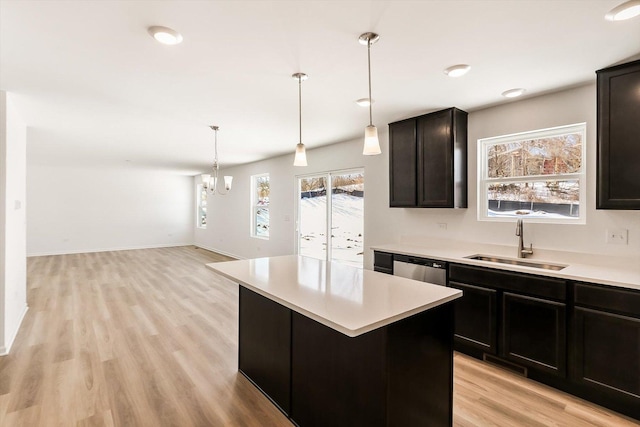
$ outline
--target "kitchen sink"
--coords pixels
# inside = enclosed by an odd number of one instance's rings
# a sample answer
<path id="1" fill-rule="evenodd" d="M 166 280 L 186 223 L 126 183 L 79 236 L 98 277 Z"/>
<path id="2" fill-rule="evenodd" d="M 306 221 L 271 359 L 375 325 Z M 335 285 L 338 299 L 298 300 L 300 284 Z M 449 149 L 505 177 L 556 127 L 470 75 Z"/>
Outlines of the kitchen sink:
<path id="1" fill-rule="evenodd" d="M 468 259 L 507 264 L 529 267 L 558 271 L 568 266 L 566 265 L 549 263 L 547 262 L 539 262 L 522 259 L 506 258 L 489 255 L 476 254 L 464 257 Z"/>

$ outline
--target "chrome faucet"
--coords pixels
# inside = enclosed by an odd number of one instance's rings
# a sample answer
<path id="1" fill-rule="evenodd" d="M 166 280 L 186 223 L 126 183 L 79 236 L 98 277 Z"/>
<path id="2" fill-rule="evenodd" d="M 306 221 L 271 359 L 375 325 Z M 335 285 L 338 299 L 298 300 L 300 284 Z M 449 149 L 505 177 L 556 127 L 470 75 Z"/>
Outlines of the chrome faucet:
<path id="1" fill-rule="evenodd" d="M 518 218 L 517 222 L 515 235 L 519 237 L 517 257 L 520 258 L 524 258 L 528 255 L 533 254 L 532 243 L 528 249 L 524 248 L 523 238 L 523 220 Z"/>

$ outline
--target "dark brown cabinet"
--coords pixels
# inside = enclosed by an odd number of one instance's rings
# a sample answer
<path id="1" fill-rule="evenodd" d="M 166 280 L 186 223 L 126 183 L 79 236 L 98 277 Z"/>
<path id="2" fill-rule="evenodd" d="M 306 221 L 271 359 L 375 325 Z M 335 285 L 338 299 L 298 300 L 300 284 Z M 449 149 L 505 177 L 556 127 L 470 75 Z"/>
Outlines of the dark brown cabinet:
<path id="1" fill-rule="evenodd" d="M 566 282 L 562 280 L 472 266 L 451 264 L 449 274 L 449 286 L 463 291 L 463 296 L 454 303 L 455 310 L 454 333 L 456 350 L 480 358 L 491 355 L 513 363 L 534 373 L 532 377 L 539 375 L 564 378 L 566 374 Z"/>
<path id="2" fill-rule="evenodd" d="M 378 251 L 374 251 L 374 271 L 380 272 L 388 274 L 393 274 L 393 254 L 385 252 Z"/>
<path id="3" fill-rule="evenodd" d="M 416 138 L 416 119 L 410 119 L 399 122 L 389 124 L 390 154 L 390 173 L 389 180 L 390 202 L 390 207 L 415 207 L 417 203 L 417 164 L 416 155 L 417 151 Z"/>
<path id="4" fill-rule="evenodd" d="M 390 164 L 390 207 L 461 208 L 467 208 L 467 113 L 456 108 L 450 108 L 421 116 L 389 124 Z"/>
<path id="5" fill-rule="evenodd" d="M 501 339 L 502 355 L 507 359 L 521 365 L 563 377 L 566 375 L 566 305 L 563 303 L 545 300 L 537 298 L 504 292 L 502 299 L 502 334 Z"/>
<path id="6" fill-rule="evenodd" d="M 573 330 L 571 368 L 571 377 L 582 388 L 589 398 L 614 409 L 640 419 L 640 292 L 580 283 L 574 284 L 575 304 L 572 318 Z"/>
<path id="7" fill-rule="evenodd" d="M 596 196 L 598 209 L 626 209 L 633 210 L 640 209 L 640 169 L 636 166 L 640 158 L 640 92 L 640 60 L 597 71 L 597 187 Z"/>
<path id="8" fill-rule="evenodd" d="M 291 310 L 241 286 L 239 298 L 239 370 L 253 382 L 258 385 L 285 414 L 289 414 L 291 409 L 291 394 L 290 390 L 291 376 L 290 368 L 291 364 L 291 341 L 290 337 L 291 323 Z"/>
<path id="9" fill-rule="evenodd" d="M 497 351 L 497 290 L 450 281 L 449 286 L 463 291 L 463 297 L 458 299 L 454 304 L 455 319 L 454 324 L 454 339 L 457 346 L 469 347 L 480 351 L 478 358 L 484 353 L 495 355 Z"/>

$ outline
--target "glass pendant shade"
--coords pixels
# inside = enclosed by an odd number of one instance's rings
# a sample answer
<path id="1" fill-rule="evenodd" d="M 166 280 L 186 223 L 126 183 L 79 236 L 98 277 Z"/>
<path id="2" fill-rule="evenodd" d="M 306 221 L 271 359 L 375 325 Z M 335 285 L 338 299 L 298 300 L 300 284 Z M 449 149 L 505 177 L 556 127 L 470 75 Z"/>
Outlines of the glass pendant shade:
<path id="1" fill-rule="evenodd" d="M 224 176 L 225 189 L 228 191 L 231 189 L 233 177 L 231 176 Z"/>
<path id="2" fill-rule="evenodd" d="M 211 176 L 210 174 L 202 174 L 201 176 L 202 182 L 205 188 L 207 188 L 208 187 Z"/>
<path id="3" fill-rule="evenodd" d="M 297 143 L 294 160 L 293 166 L 307 166 L 307 163 L 306 152 L 304 144 L 300 143 Z"/>
<path id="4" fill-rule="evenodd" d="M 365 128 L 365 137 L 364 142 L 363 155 L 377 155 L 381 154 L 381 149 L 379 143 L 377 128 L 373 125 L 370 125 Z"/>

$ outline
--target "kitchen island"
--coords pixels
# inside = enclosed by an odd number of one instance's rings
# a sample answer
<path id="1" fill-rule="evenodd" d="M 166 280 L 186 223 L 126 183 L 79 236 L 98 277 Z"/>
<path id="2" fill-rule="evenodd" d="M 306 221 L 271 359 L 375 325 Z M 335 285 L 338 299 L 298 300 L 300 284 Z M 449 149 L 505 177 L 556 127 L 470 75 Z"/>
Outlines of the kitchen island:
<path id="1" fill-rule="evenodd" d="M 282 256 L 208 264 L 208 268 L 240 285 L 239 318 L 239 370 L 296 424 L 303 427 L 337 425 L 362 426 L 402 426 L 415 425 L 446 426 L 452 424 L 453 360 L 453 308 L 451 302 L 462 295 L 462 291 L 300 256 Z"/>

